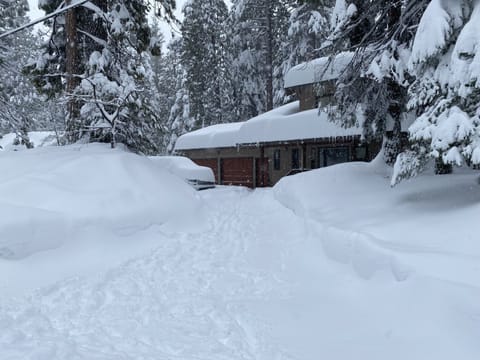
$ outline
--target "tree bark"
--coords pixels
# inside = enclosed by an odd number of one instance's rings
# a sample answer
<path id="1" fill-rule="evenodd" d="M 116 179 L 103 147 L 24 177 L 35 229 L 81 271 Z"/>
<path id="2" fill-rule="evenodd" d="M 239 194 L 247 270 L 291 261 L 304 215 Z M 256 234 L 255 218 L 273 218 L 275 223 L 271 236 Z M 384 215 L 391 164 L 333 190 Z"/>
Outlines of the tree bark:
<path id="1" fill-rule="evenodd" d="M 266 72 L 267 70 L 266 93 L 267 97 L 266 102 L 266 111 L 269 111 L 273 109 L 273 23 L 272 25 L 273 11 L 271 1 L 267 1 L 266 17 L 267 37 L 266 52 L 267 50 L 266 59 Z"/>
<path id="2" fill-rule="evenodd" d="M 67 11 L 65 17 L 66 47 L 65 46 L 66 66 L 66 92 L 68 97 L 67 110 L 67 122 L 66 124 L 67 138 L 69 142 L 75 142 L 80 138 L 79 115 L 79 104 L 73 95 L 74 92 L 79 83 L 78 78 L 77 79 L 79 65 L 78 52 L 78 39 L 77 32 L 76 9 L 74 8 Z M 71 5 L 71 0 L 66 0 L 66 6 Z"/>

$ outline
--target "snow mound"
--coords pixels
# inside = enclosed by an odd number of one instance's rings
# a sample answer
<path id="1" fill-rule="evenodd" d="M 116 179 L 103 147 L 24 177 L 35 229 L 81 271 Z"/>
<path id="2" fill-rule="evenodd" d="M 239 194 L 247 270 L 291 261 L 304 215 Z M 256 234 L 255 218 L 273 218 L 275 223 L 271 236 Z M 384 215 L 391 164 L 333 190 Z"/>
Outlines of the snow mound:
<path id="1" fill-rule="evenodd" d="M 176 177 L 156 166 L 149 159 L 119 150 L 112 150 L 103 145 L 95 144 L 87 146 L 55 147 L 35 149 L 29 151 L 5 152 L 0 154 L 0 200 L 0 258 L 22 258 L 38 251 L 57 247 L 69 240 L 79 230 L 91 227 L 104 229 L 119 234 L 131 233 L 150 226 L 170 223 L 182 218 L 188 223 L 189 219 L 195 219 L 195 212 L 200 204 L 193 189 Z"/>
<path id="2" fill-rule="evenodd" d="M 309 219 L 311 229 L 321 241 L 326 254 L 331 260 L 350 265 L 361 278 L 369 279 L 387 271 L 397 281 L 406 280 L 413 272 L 479 287 L 479 269 L 475 264 L 480 258 L 480 246 L 476 240 L 478 236 L 474 226 L 480 210 L 480 195 L 477 171 L 457 169 L 457 174 L 446 176 L 436 176 L 429 172 L 413 180 L 394 188 L 389 187 L 389 180 L 392 170 L 377 162 L 341 164 L 282 179 L 273 189 L 277 200 L 300 216 Z"/>

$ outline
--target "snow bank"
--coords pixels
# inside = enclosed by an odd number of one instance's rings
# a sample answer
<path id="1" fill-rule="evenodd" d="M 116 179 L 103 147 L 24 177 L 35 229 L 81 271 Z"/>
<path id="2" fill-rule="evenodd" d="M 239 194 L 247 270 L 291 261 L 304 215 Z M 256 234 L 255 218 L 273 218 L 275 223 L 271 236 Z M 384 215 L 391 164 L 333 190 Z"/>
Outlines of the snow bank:
<path id="1" fill-rule="evenodd" d="M 193 161 L 188 158 L 180 156 L 151 156 L 150 159 L 157 165 L 165 169 L 175 175 L 184 180 L 198 180 L 210 182 L 214 183 L 215 179 L 214 174 L 211 168 L 197 165 Z"/>
<path id="2" fill-rule="evenodd" d="M 177 141 L 175 147 L 176 151 L 195 149 L 231 147 L 244 144 L 253 144 L 257 143 L 308 139 L 331 138 L 342 136 L 358 136 L 362 135 L 363 114 L 358 114 L 359 123 L 354 127 L 346 129 L 329 121 L 327 112 L 316 109 L 300 111 L 299 101 L 295 101 L 260 115 L 242 123 L 215 125 L 183 135 Z"/>
<path id="3" fill-rule="evenodd" d="M 361 278 L 370 279 L 378 273 L 387 271 L 397 280 L 405 280 L 413 270 L 450 281 L 480 286 L 480 271 L 475 264 L 480 255 L 480 246 L 477 241 L 478 232 L 475 226 L 480 208 L 480 189 L 478 183 L 478 171 L 464 171 L 448 176 L 434 176 L 432 171 L 393 189 L 389 185 L 391 169 L 374 162 L 370 164 L 354 163 L 337 165 L 282 179 L 274 189 L 276 199 L 302 217 L 315 221 L 314 228 L 322 242 L 325 252 L 329 258 L 350 265 Z"/>
<path id="4" fill-rule="evenodd" d="M 103 145 L 95 144 L 87 146 L 51 147 L 25 151 L 0 153 L 0 246 L 0 258 L 21 258 L 38 251 L 60 246 L 71 239 L 79 230 L 91 227 L 105 229 L 118 234 L 132 232 L 155 224 L 162 225 L 181 217 L 187 222 L 194 217 L 193 213 L 200 206 L 193 189 L 176 177 L 154 165 L 148 158 L 144 158 L 119 150 L 112 150 Z"/>
<path id="5" fill-rule="evenodd" d="M 302 85 L 310 84 L 337 79 L 352 61 L 354 54 L 353 52 L 345 52 L 339 54 L 334 57 L 326 57 L 320 58 L 304 63 L 298 65 L 289 70 L 285 76 L 285 88 L 289 88 Z"/>

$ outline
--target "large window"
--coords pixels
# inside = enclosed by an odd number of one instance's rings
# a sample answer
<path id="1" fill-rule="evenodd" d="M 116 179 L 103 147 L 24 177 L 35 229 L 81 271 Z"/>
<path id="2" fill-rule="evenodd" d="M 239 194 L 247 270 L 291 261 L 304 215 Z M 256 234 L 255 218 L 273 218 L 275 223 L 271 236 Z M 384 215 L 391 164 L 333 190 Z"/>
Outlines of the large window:
<path id="1" fill-rule="evenodd" d="M 274 153 L 274 159 L 273 164 L 274 170 L 280 170 L 281 166 L 280 164 L 281 162 L 280 154 L 280 150 L 275 150 Z"/>
<path id="2" fill-rule="evenodd" d="M 300 159 L 299 153 L 300 153 L 298 148 L 294 148 L 293 150 L 292 148 L 292 159 L 291 168 L 294 169 L 299 169 L 300 167 L 300 163 L 299 159 Z"/>
<path id="3" fill-rule="evenodd" d="M 319 156 L 320 166 L 323 167 L 329 166 L 346 162 L 350 161 L 350 152 L 348 147 L 332 147 L 328 148 L 319 148 Z"/>

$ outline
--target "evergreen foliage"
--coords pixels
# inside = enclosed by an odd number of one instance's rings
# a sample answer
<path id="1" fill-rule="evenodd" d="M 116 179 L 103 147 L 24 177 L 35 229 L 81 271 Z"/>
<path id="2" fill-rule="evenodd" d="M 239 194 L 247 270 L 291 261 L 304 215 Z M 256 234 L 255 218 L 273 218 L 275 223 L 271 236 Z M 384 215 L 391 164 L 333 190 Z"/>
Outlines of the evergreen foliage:
<path id="1" fill-rule="evenodd" d="M 3 39 L 0 43 L 1 52 L 0 65 L 0 134 L 12 132 L 17 133 L 17 141 L 29 147 L 28 131 L 47 127 L 50 119 L 46 117 L 48 110 L 45 106 L 45 98 L 38 95 L 29 79 L 23 72 L 23 65 L 27 63 L 35 51 L 39 38 L 32 33 L 17 33 Z M 0 33 L 14 29 L 28 22 L 26 14 L 28 10 L 28 0 L 11 0 L 0 2 Z"/>
<path id="2" fill-rule="evenodd" d="M 183 40 L 177 39 L 170 43 L 168 53 L 164 62 L 170 66 L 169 77 L 175 85 L 169 89 L 174 91 L 172 99 L 173 103 L 168 112 L 168 119 L 166 125 L 166 135 L 164 139 L 164 146 L 167 153 L 172 153 L 175 143 L 178 137 L 188 132 L 194 128 L 194 120 L 190 114 L 190 100 L 186 85 L 187 79 L 187 74 L 181 60 L 183 51 Z"/>
<path id="3" fill-rule="evenodd" d="M 230 49 L 233 62 L 232 78 L 238 80 L 232 85 L 235 86 L 234 99 L 235 106 L 239 111 L 237 120 L 244 120 L 269 110 L 273 108 L 275 94 L 281 93 L 283 89 L 283 77 L 285 54 L 282 50 L 287 40 L 291 7 L 294 2 L 289 0 L 263 0 L 259 1 L 247 0 L 233 1 L 230 23 L 232 32 L 229 37 L 232 43 Z M 282 96 L 278 94 L 276 104 L 283 103 Z"/>
<path id="4" fill-rule="evenodd" d="M 223 92 L 225 88 L 225 51 L 224 47 L 225 37 L 225 21 L 228 15 L 227 8 L 223 0 L 190 0 L 183 9 L 184 19 L 182 25 L 183 47 L 182 62 L 187 74 L 186 84 L 190 103 L 190 114 L 195 120 L 195 127 L 202 127 L 225 122 L 224 99 Z"/>
<path id="5" fill-rule="evenodd" d="M 150 62 L 150 54 L 158 54 L 160 49 L 158 40 L 153 36 L 146 17 L 151 9 L 149 2 L 145 0 L 124 1 L 118 0 L 107 2 L 95 0 L 86 6 L 75 8 L 73 19 L 68 19 L 69 14 L 63 14 L 51 20 L 49 24 L 52 29 L 52 35 L 35 67 L 30 70 L 37 76 L 37 87 L 50 97 L 65 97 L 65 101 L 70 105 L 67 120 L 67 136 L 70 142 L 86 137 L 93 141 L 109 141 L 113 147 L 118 140 L 135 150 L 144 153 L 157 153 L 159 149 L 157 138 L 160 128 L 154 102 L 155 98 L 149 90 L 153 79 Z M 74 54 L 73 69 L 68 69 L 69 61 L 66 46 L 69 27 L 74 25 L 75 43 L 76 50 Z M 61 5 L 58 0 L 43 0 L 40 5 L 47 13 L 54 11 Z M 164 6 L 164 14 L 169 14 L 173 8 L 174 1 L 156 1 Z M 73 86 L 69 90 L 69 81 L 73 78 Z M 65 90 L 65 78 L 68 83 Z"/>
<path id="6" fill-rule="evenodd" d="M 478 35 L 480 31 L 480 4 L 475 1 L 466 0 L 458 1 L 444 1 L 432 0 L 425 10 L 413 43 L 410 65 L 415 80 L 409 90 L 409 108 L 416 112 L 418 118 L 410 128 L 410 136 L 413 143 L 411 150 L 403 155 L 403 159 L 408 156 L 416 166 L 404 166 L 400 158 L 397 162 L 396 171 L 392 180 L 392 184 L 417 174 L 429 159 L 435 158 L 437 173 L 448 173 L 452 165 L 460 166 L 465 165 L 478 166 L 480 162 L 480 42 Z"/>
<path id="7" fill-rule="evenodd" d="M 323 49 L 326 45 L 325 42 L 330 34 L 329 29 L 329 21 L 333 8 L 333 1 L 328 0 L 324 1 L 301 2 L 291 10 L 289 21 L 288 36 L 281 45 L 281 54 L 283 61 L 281 65 L 275 68 L 275 77 L 278 83 L 275 88 L 274 103 L 278 106 L 291 100 L 285 93 L 283 86 L 283 79 L 287 72 L 295 65 L 326 55 Z"/>

